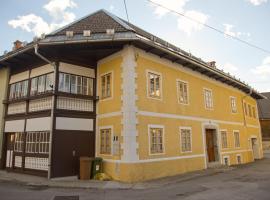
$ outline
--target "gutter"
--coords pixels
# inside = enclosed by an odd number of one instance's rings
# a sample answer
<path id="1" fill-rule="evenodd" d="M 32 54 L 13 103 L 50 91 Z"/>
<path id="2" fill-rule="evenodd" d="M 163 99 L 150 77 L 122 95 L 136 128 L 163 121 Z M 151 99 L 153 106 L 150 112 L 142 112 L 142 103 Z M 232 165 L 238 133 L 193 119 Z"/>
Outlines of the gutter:
<path id="1" fill-rule="evenodd" d="M 50 135 L 49 142 L 50 140 L 49 146 L 49 150 L 48 173 L 48 179 L 52 178 L 51 177 L 51 172 L 52 154 L 52 142 L 54 126 L 54 118 L 55 106 L 55 102 L 56 98 L 54 94 L 52 97 L 51 120 L 50 133 Z M 55 85 L 56 83 L 56 71 L 57 67 L 55 63 L 50 61 L 50 60 L 45 57 L 38 52 L 38 48 L 39 48 L 38 44 L 34 44 L 35 54 L 40 58 L 54 67 L 54 92 L 56 87 Z"/>

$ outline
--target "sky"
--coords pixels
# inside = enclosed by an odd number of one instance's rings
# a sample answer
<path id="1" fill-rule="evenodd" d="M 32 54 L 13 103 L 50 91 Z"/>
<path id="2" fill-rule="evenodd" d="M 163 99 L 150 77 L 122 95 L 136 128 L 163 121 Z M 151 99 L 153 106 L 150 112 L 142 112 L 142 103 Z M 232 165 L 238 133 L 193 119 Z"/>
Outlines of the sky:
<path id="1" fill-rule="evenodd" d="M 270 28 L 269 24 L 270 14 L 270 0 L 151 0 L 202 23 L 200 24 L 150 3 L 148 0 L 126 0 L 128 13 L 130 22 L 200 58 L 207 62 L 212 61 L 216 61 L 217 67 L 235 76 L 261 92 L 270 92 L 270 53 L 265 52 L 258 49 L 234 40 L 230 36 L 246 41 L 270 52 Z M 32 41 L 34 36 L 39 36 L 43 33 L 48 33 L 69 23 L 93 12 L 100 9 L 105 9 L 126 20 L 126 15 L 123 0 L 14 0 L 10 0 L 2 4 L 0 8 L 1 17 L 0 20 L 1 35 L 0 40 L 0 56 L 6 51 L 11 51 L 14 41 L 19 40 L 28 42 Z M 217 32 L 201 24 L 206 24 L 222 31 L 227 34 Z"/>

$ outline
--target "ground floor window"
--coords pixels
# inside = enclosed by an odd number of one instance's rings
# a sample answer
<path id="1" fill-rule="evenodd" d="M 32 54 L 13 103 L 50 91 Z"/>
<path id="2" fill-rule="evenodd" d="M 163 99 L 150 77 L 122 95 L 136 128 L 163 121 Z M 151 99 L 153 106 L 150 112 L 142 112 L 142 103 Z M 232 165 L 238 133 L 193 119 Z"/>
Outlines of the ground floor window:
<path id="1" fill-rule="evenodd" d="M 240 147 L 240 135 L 239 131 L 234 131 L 234 138 L 235 146 L 236 148 Z"/>
<path id="2" fill-rule="evenodd" d="M 111 154 L 111 128 L 107 128 L 105 129 L 101 129 L 100 132 L 100 153 L 103 154 Z"/>
<path id="3" fill-rule="evenodd" d="M 192 151 L 191 146 L 191 128 L 180 128 L 181 142 L 181 148 L 182 152 L 188 152 Z"/>
<path id="4" fill-rule="evenodd" d="M 17 152 L 23 152 L 24 137 L 23 139 L 24 135 L 24 133 L 18 132 L 20 133 L 15 133 L 14 147 L 14 151 Z"/>
<path id="5" fill-rule="evenodd" d="M 26 153 L 31 153 L 48 154 L 49 152 L 49 132 L 27 132 L 26 141 Z"/>
<path id="6" fill-rule="evenodd" d="M 150 130 L 150 150 L 151 154 L 163 153 L 164 152 L 163 135 L 163 130 L 164 132 L 163 128 L 150 127 L 149 132 Z"/>
<path id="7" fill-rule="evenodd" d="M 227 136 L 227 132 L 224 130 L 222 130 L 221 133 L 222 144 L 222 148 L 228 148 Z"/>

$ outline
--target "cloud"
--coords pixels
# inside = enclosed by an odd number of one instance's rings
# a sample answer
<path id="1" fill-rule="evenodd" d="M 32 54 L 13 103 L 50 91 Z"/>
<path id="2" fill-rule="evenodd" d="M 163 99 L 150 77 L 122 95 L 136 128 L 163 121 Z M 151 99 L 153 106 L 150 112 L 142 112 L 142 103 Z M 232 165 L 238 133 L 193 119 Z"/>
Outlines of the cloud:
<path id="1" fill-rule="evenodd" d="M 221 69 L 225 72 L 229 73 L 233 75 L 235 75 L 238 71 L 239 70 L 236 66 L 229 62 L 225 63 L 222 67 L 219 68 Z"/>
<path id="2" fill-rule="evenodd" d="M 173 10 L 177 12 L 180 12 L 187 16 L 188 18 L 182 16 L 176 15 L 174 12 L 174 15 L 178 17 L 177 21 L 177 25 L 178 29 L 184 32 L 190 36 L 192 32 L 197 31 L 203 29 L 203 25 L 197 22 L 195 22 L 198 21 L 202 23 L 206 23 L 209 17 L 209 16 L 201 12 L 194 10 L 185 10 L 185 5 L 190 1 L 188 0 L 152 0 L 152 1 L 169 9 Z M 155 8 L 154 9 L 154 14 L 158 16 L 158 18 L 160 18 L 171 12 L 168 10 L 159 6 L 151 4 L 150 5 Z M 191 20 L 192 19 L 196 21 Z"/>
<path id="3" fill-rule="evenodd" d="M 163 6 L 172 10 L 173 10 L 181 12 L 183 11 L 183 8 L 189 0 L 151 0 L 154 2 Z M 162 17 L 168 13 L 170 12 L 166 9 L 159 6 L 157 6 L 153 4 L 151 4 L 155 9 L 154 8 L 154 12 L 158 17 Z"/>
<path id="4" fill-rule="evenodd" d="M 112 11 L 115 9 L 114 5 L 110 5 L 109 10 Z"/>
<path id="5" fill-rule="evenodd" d="M 258 6 L 264 3 L 267 3 L 268 0 L 248 0 L 249 2 L 255 6 Z"/>
<path id="6" fill-rule="evenodd" d="M 247 32 L 239 32 L 233 31 L 234 25 L 228 24 L 223 24 L 225 28 L 225 32 L 224 30 L 225 36 L 239 37 L 242 36 L 250 37 L 251 34 Z"/>
<path id="7" fill-rule="evenodd" d="M 200 12 L 193 10 L 185 12 L 185 16 L 189 17 L 188 18 L 182 17 L 178 18 L 178 29 L 183 31 L 189 35 L 191 35 L 192 32 L 197 31 L 198 31 L 204 28 L 205 27 L 201 24 L 205 24 L 207 22 L 208 18 L 208 16 Z M 195 21 L 191 20 L 192 19 L 196 20 Z M 192 18 L 191 19 L 187 19 L 190 18 Z M 199 21 L 201 23 L 198 23 Z M 196 22 L 197 20 L 198 22 Z"/>
<path id="8" fill-rule="evenodd" d="M 47 3 L 43 7 L 48 13 L 52 18 L 52 22 L 50 23 L 46 22 L 43 18 L 32 13 L 27 15 L 19 16 L 18 15 L 17 19 L 9 20 L 8 23 L 12 28 L 20 28 L 25 31 L 34 33 L 34 35 L 39 36 L 43 33 L 48 33 L 61 27 L 75 20 L 76 17 L 74 13 L 66 10 L 69 9 L 77 7 L 77 5 L 74 1 L 70 0 L 51 0 Z"/>
<path id="9" fill-rule="evenodd" d="M 270 77 L 270 56 L 269 56 L 265 58 L 264 59 L 262 62 L 262 64 L 258 66 L 251 70 L 252 73 L 258 76 L 262 79 L 266 79 Z"/>

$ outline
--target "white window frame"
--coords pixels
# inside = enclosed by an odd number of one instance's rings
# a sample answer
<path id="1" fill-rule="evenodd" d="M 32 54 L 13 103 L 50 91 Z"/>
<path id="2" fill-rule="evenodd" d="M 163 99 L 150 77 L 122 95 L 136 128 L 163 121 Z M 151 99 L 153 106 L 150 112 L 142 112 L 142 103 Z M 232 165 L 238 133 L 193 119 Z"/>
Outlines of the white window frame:
<path id="1" fill-rule="evenodd" d="M 99 138 L 98 136 L 98 142 L 99 140 L 98 145 L 99 143 L 98 148 L 99 155 L 106 156 L 112 156 L 113 154 L 112 155 L 113 151 L 113 144 L 114 130 L 112 125 L 108 125 L 110 126 L 100 126 L 98 130 L 99 131 L 98 134 Z M 104 129 L 111 129 L 111 149 L 110 154 L 107 154 L 101 153 L 101 130 L 103 130 Z"/>
<path id="2" fill-rule="evenodd" d="M 229 145 L 228 144 L 228 133 L 227 129 L 221 129 L 220 132 L 221 145 L 220 145 L 222 149 L 229 149 L 228 148 Z M 222 131 L 223 132 L 227 133 L 226 134 L 226 139 L 227 141 L 226 140 L 227 146 L 227 147 L 224 148 L 223 145 Z"/>
<path id="3" fill-rule="evenodd" d="M 192 140 L 193 142 L 192 137 L 192 127 L 188 127 L 180 126 L 179 129 L 180 133 L 179 131 L 180 139 L 180 152 L 183 153 L 192 153 L 192 147 L 193 149 Z M 190 151 L 183 151 L 182 146 L 182 134 L 181 130 L 190 130 L 190 147 L 191 147 Z"/>
<path id="4" fill-rule="evenodd" d="M 149 153 L 150 157 L 152 155 L 164 155 L 165 153 L 165 129 L 164 125 L 150 124 L 148 126 L 148 139 Z M 155 128 L 162 129 L 162 142 L 163 152 L 161 153 L 152 153 L 151 150 L 151 134 L 150 130 L 151 128 Z"/>
<path id="5" fill-rule="evenodd" d="M 236 160 L 237 164 L 244 164 L 243 163 L 242 155 L 240 154 L 236 154 Z M 238 157 L 240 157 L 240 163 L 238 161 Z"/>
<path id="6" fill-rule="evenodd" d="M 163 81 L 162 73 L 161 73 L 147 69 L 146 72 L 146 86 L 147 98 L 154 100 L 157 100 L 162 101 L 163 99 L 163 83 L 162 79 Z M 158 97 L 156 97 L 150 96 L 149 92 L 150 94 L 149 86 L 150 88 L 149 82 L 149 78 L 148 74 L 150 73 L 160 76 L 160 96 Z"/>
<path id="7" fill-rule="evenodd" d="M 240 131 L 238 130 L 233 130 L 234 146 L 234 148 L 241 148 L 241 142 L 240 135 Z M 239 147 L 236 147 L 236 142 L 235 133 L 238 133 L 239 135 Z"/>
<path id="8" fill-rule="evenodd" d="M 222 156 L 222 164 L 225 165 L 226 165 L 225 162 L 225 158 L 229 159 L 228 160 L 228 165 L 226 166 L 230 166 L 231 165 L 230 162 L 230 156 L 229 155 L 226 155 Z"/>
<path id="9" fill-rule="evenodd" d="M 233 96 L 230 96 L 230 103 L 231 113 L 233 114 L 237 114 L 238 111 L 237 106 L 237 98 Z M 232 102 L 234 100 L 235 106 L 234 108 Z"/>
<path id="10" fill-rule="evenodd" d="M 214 110 L 214 102 L 213 93 L 212 89 L 207 88 L 203 88 L 204 103 L 206 111 L 207 110 Z M 211 103 L 212 101 L 211 107 L 207 107 L 207 103 L 208 105 L 206 97 L 206 92 L 210 92 L 211 94 Z"/>
<path id="11" fill-rule="evenodd" d="M 185 105 L 189 105 L 189 83 L 186 81 L 179 79 L 176 80 L 177 95 L 177 99 L 179 104 Z M 187 103 L 181 102 L 180 99 L 180 89 L 179 84 L 182 83 L 186 84 L 187 88 Z"/>
<path id="12" fill-rule="evenodd" d="M 99 102 L 100 101 L 104 101 L 113 99 L 114 87 L 114 75 L 113 71 L 110 71 L 103 73 L 99 75 L 99 79 L 101 80 L 98 81 L 100 85 L 99 89 L 100 88 L 99 94 L 100 98 Z M 109 75 L 107 74 L 111 74 L 111 84 L 110 82 L 111 86 L 111 95 L 112 96 L 108 97 L 103 98 L 102 95 L 102 77 L 106 75 Z"/>

